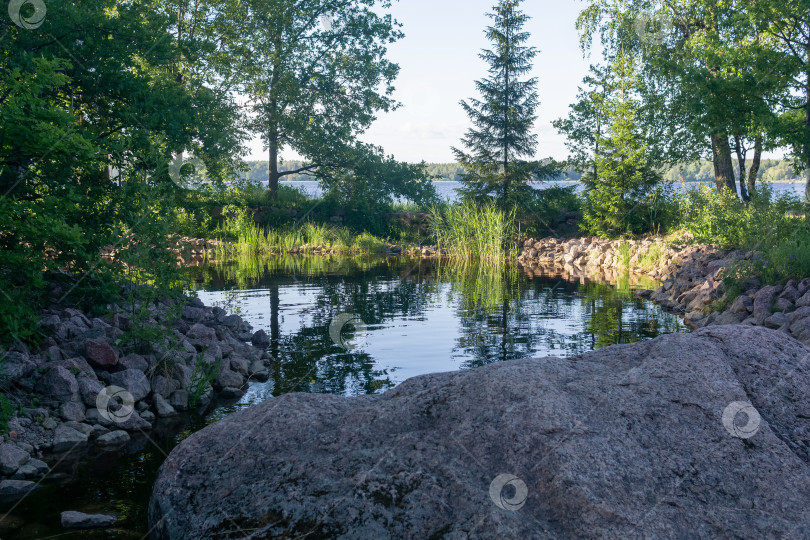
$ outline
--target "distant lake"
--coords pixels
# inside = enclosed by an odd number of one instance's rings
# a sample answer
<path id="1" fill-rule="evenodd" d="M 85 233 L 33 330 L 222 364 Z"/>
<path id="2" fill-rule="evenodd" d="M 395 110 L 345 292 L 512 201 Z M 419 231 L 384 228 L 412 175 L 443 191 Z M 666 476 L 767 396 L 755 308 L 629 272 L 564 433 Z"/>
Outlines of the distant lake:
<path id="1" fill-rule="evenodd" d="M 767 182 L 775 194 L 792 193 L 801 198 L 804 192 L 805 185 L 801 182 Z M 438 193 L 441 198 L 452 202 L 458 199 L 456 190 L 462 186 L 461 182 L 449 181 L 434 182 Z M 292 181 L 290 182 L 281 182 L 282 184 L 300 188 L 310 196 L 319 196 L 322 192 L 320 185 L 315 181 Z M 554 181 L 552 182 L 540 182 L 530 184 L 537 189 L 544 189 L 551 186 L 575 186 L 578 192 L 584 188 L 583 183 L 576 181 Z M 705 183 L 691 182 L 689 183 L 675 183 L 674 186 L 677 191 L 694 188 L 701 185 L 714 187 L 714 183 Z"/>

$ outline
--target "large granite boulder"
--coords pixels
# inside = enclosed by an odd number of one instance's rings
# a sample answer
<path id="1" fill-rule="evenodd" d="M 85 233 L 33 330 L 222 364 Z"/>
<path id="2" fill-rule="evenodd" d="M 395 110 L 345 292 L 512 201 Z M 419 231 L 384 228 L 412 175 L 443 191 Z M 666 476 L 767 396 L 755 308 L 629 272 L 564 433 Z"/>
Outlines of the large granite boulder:
<path id="1" fill-rule="evenodd" d="M 759 327 L 736 325 L 706 328 L 694 333 L 663 336 L 649 342 L 611 347 L 569 359 L 548 358 L 511 361 L 470 370 L 411 378 L 385 394 L 351 398 L 329 395 L 287 394 L 238 412 L 192 435 L 175 448 L 160 470 L 149 508 L 152 538 L 453 538 L 809 538 L 810 529 L 810 350 L 785 334 Z"/>

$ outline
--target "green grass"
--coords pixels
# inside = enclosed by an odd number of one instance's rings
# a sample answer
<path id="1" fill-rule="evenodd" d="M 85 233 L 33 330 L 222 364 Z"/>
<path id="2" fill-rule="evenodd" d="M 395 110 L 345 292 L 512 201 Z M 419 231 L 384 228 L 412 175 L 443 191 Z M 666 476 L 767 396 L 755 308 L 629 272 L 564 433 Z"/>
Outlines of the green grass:
<path id="1" fill-rule="evenodd" d="M 497 208 L 494 203 L 482 205 L 467 202 L 462 204 L 448 205 L 441 209 L 436 208 L 432 210 L 433 218 L 432 227 L 437 246 L 452 256 L 461 259 L 500 262 L 506 260 L 506 249 L 516 249 L 515 241 L 519 233 L 514 211 L 505 212 Z"/>
<path id="2" fill-rule="evenodd" d="M 290 226 L 274 229 L 265 229 L 253 224 L 246 226 L 240 225 L 235 229 L 239 231 L 234 243 L 229 249 L 223 248 L 217 250 L 217 259 L 226 259 L 232 257 L 258 256 L 291 252 L 295 249 L 306 254 L 318 250 L 332 250 L 336 253 L 345 254 L 368 254 L 385 252 L 388 244 L 385 240 L 365 232 L 357 234 L 346 228 L 310 223 L 305 223 L 300 226 Z"/>
<path id="3" fill-rule="evenodd" d="M 638 251 L 635 256 L 636 260 L 636 267 L 645 272 L 650 272 L 657 268 L 665 266 L 668 262 L 668 254 L 666 246 L 660 241 L 655 241 L 644 251 Z"/>

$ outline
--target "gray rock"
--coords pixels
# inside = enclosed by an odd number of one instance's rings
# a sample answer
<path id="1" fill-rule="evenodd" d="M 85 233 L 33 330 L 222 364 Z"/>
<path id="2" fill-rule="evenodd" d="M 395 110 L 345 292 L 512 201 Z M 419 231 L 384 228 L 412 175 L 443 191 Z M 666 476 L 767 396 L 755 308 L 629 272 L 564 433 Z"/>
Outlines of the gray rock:
<path id="1" fill-rule="evenodd" d="M 216 340 L 216 333 L 214 329 L 199 323 L 192 326 L 186 334 L 186 335 L 189 340 L 206 341 L 211 341 Z"/>
<path id="2" fill-rule="evenodd" d="M 153 394 L 158 394 L 167 399 L 179 386 L 176 382 L 167 378 L 162 375 L 156 375 L 152 380 L 151 386 Z"/>
<path id="3" fill-rule="evenodd" d="M 269 373 L 265 366 L 264 360 L 259 359 L 252 362 L 250 368 L 250 379 L 262 382 L 268 381 L 269 377 Z"/>
<path id="4" fill-rule="evenodd" d="M 220 390 L 219 395 L 226 399 L 231 399 L 238 398 L 242 396 L 246 393 L 246 389 L 235 387 L 225 387 Z"/>
<path id="5" fill-rule="evenodd" d="M 745 295 L 739 295 L 734 301 L 731 306 L 729 310 L 732 313 L 742 313 L 747 315 L 749 313 L 753 310 L 753 300 L 749 296 Z"/>
<path id="6" fill-rule="evenodd" d="M 64 420 L 82 422 L 85 418 L 85 407 L 81 402 L 75 401 L 67 402 L 60 405 L 60 415 Z"/>
<path id="7" fill-rule="evenodd" d="M 75 429 L 65 424 L 57 426 L 54 435 L 52 452 L 62 452 L 69 451 L 82 446 L 88 442 L 89 435 Z"/>
<path id="8" fill-rule="evenodd" d="M 784 299 L 791 303 L 795 303 L 799 298 L 801 296 L 796 288 L 793 284 L 787 284 L 779 296 L 780 299 Z"/>
<path id="9" fill-rule="evenodd" d="M 2 375 L 14 381 L 18 381 L 31 376 L 38 365 L 29 359 L 28 355 L 17 352 L 8 352 L 3 355 Z"/>
<path id="10" fill-rule="evenodd" d="M 182 309 L 182 318 L 190 322 L 200 323 L 206 320 L 207 316 L 207 312 L 204 308 L 189 306 L 184 306 Z"/>
<path id="11" fill-rule="evenodd" d="M 86 340 L 84 344 L 88 362 L 95 367 L 105 369 L 109 369 L 117 365 L 118 361 L 118 353 L 104 338 Z"/>
<path id="12" fill-rule="evenodd" d="M 92 427 L 92 431 L 89 437 L 90 441 L 95 440 L 111 431 L 109 429 L 99 424 L 93 424 Z"/>
<path id="13" fill-rule="evenodd" d="M 97 377 L 94 370 L 84 358 L 80 356 L 65 359 L 65 360 L 50 362 L 47 367 L 58 365 L 67 369 L 72 373 L 76 375 L 77 379 L 84 377 L 87 377 L 95 380 Z"/>
<path id="14" fill-rule="evenodd" d="M 172 407 L 178 411 L 184 411 L 188 410 L 189 392 L 185 389 L 181 389 L 174 392 L 170 397 L 169 402 Z"/>
<path id="15" fill-rule="evenodd" d="M 19 468 L 15 476 L 19 476 L 19 479 L 25 479 L 40 478 L 46 475 L 50 469 L 46 463 L 40 460 L 31 458 L 23 466 Z"/>
<path id="16" fill-rule="evenodd" d="M 103 391 L 104 387 L 98 380 L 85 377 L 79 377 L 77 378 L 79 394 L 83 403 L 89 407 L 95 407 L 99 393 Z"/>
<path id="17" fill-rule="evenodd" d="M 237 315 L 234 314 L 224 317 L 221 324 L 226 327 L 234 330 L 238 329 L 242 322 L 242 318 Z"/>
<path id="18" fill-rule="evenodd" d="M 67 421 L 63 424 L 70 428 L 89 436 L 93 430 L 93 426 L 87 423 L 72 421 Z"/>
<path id="19" fill-rule="evenodd" d="M 110 528 L 114 526 L 117 521 L 117 517 L 100 514 L 86 514 L 75 511 L 66 511 L 61 513 L 61 523 L 63 528 L 70 529 Z"/>
<path id="20" fill-rule="evenodd" d="M 99 446 L 107 448 L 108 447 L 117 447 L 122 446 L 130 440 L 129 434 L 123 430 L 116 430 L 105 434 L 99 437 L 96 442 Z"/>
<path id="21" fill-rule="evenodd" d="M 302 531 L 328 538 L 702 538 L 722 536 L 743 538 L 810 537 L 810 436 L 810 349 L 783 334 L 760 327 L 718 325 L 689 334 L 670 334 L 647 342 L 606 348 L 569 359 L 550 358 L 515 360 L 462 371 L 414 377 L 384 394 L 351 398 L 322 394 L 289 393 L 230 415 L 183 440 L 163 464 L 154 486 L 149 512 L 153 538 L 168 539 L 239 535 L 239 528 L 250 528 L 252 538 L 293 537 Z M 761 419 L 735 412 L 734 402 L 749 402 Z"/>
<path id="22" fill-rule="evenodd" d="M 717 325 L 721 325 L 738 324 L 747 317 L 747 313 L 739 313 L 723 312 L 725 313 L 716 314 L 714 319 L 712 320 L 712 324 Z"/>
<path id="23" fill-rule="evenodd" d="M 762 325 L 767 318 L 771 316 L 772 312 L 771 308 L 778 294 L 782 291 L 782 287 L 778 286 L 766 286 L 759 290 L 754 298 L 753 315 L 757 325 Z"/>
<path id="24" fill-rule="evenodd" d="M 75 376 L 67 369 L 61 366 L 55 366 L 48 370 L 37 383 L 36 387 L 38 392 L 61 401 L 69 401 L 77 398 L 78 390 L 78 384 Z"/>
<path id="25" fill-rule="evenodd" d="M 21 449 L 13 443 L 4 443 L 0 445 L 0 473 L 6 475 L 12 474 L 31 458 L 30 457 L 29 453 Z"/>
<path id="26" fill-rule="evenodd" d="M 110 377 L 110 384 L 124 388 L 133 395 L 134 401 L 138 401 L 148 396 L 151 390 L 149 381 L 143 372 L 133 369 L 128 369 L 123 371 L 112 373 Z"/>
<path id="27" fill-rule="evenodd" d="M 21 497 L 36 489 L 41 487 L 34 482 L 26 480 L 4 480 L 0 482 L 0 497 L 15 498 Z"/>
<path id="28" fill-rule="evenodd" d="M 191 367 L 181 364 L 175 366 L 176 375 L 181 386 L 181 388 L 188 388 L 191 384 L 193 376 L 193 370 Z"/>
<path id="29" fill-rule="evenodd" d="M 789 326 L 788 318 L 784 313 L 780 312 L 776 312 L 764 321 L 764 326 L 768 328 L 774 329 L 778 329 L 784 326 Z"/>
<path id="30" fill-rule="evenodd" d="M 245 383 L 245 379 L 242 375 L 227 368 L 222 368 L 219 372 L 215 381 L 214 387 L 219 389 L 227 387 L 232 387 L 239 388 Z"/>
<path id="31" fill-rule="evenodd" d="M 797 308 L 810 306 L 810 292 L 807 292 L 797 300 L 796 300 L 795 304 Z"/>
<path id="32" fill-rule="evenodd" d="M 141 413 L 140 412 L 141 419 L 150 424 L 154 422 L 156 418 L 154 414 L 150 411 L 145 411 Z"/>
<path id="33" fill-rule="evenodd" d="M 792 311 L 795 307 L 793 303 L 786 298 L 780 298 L 782 297 L 776 299 L 774 303 L 774 307 L 777 311 L 786 312 Z"/>
<path id="34" fill-rule="evenodd" d="M 802 319 L 810 317 L 810 307 L 801 307 L 788 314 L 787 313 L 788 321 L 792 324 Z"/>
<path id="35" fill-rule="evenodd" d="M 153 401 L 158 417 L 166 417 L 175 416 L 179 413 L 169 404 L 163 396 L 159 394 L 155 394 L 153 397 Z"/>
<path id="36" fill-rule="evenodd" d="M 107 427 L 114 425 L 114 424 L 108 417 L 102 416 L 97 408 L 88 408 L 85 413 L 85 421 L 95 425 L 99 425 Z"/>
<path id="37" fill-rule="evenodd" d="M 146 359 L 142 356 L 137 354 L 130 354 L 120 359 L 118 363 L 126 369 L 131 369 L 139 371 L 146 372 L 149 368 L 149 364 Z"/>
<path id="38" fill-rule="evenodd" d="M 260 329 L 252 335 L 251 342 L 253 346 L 257 348 L 264 349 L 270 346 L 270 338 L 264 330 Z"/>
<path id="39" fill-rule="evenodd" d="M 250 361 L 244 358 L 234 356 L 229 359 L 230 363 L 231 370 L 235 371 L 245 377 L 249 376 L 250 370 Z"/>

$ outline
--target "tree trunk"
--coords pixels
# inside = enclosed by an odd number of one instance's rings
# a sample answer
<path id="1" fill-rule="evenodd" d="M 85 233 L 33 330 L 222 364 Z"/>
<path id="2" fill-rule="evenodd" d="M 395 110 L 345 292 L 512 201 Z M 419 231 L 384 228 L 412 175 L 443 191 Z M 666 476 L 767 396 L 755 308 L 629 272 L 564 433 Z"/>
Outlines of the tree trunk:
<path id="1" fill-rule="evenodd" d="M 746 153 L 741 136 L 735 136 L 735 146 L 738 162 L 739 176 L 740 196 L 745 202 L 749 202 L 749 195 L 747 191 L 745 182 L 746 178 Z"/>
<path id="2" fill-rule="evenodd" d="M 736 195 L 737 191 L 731 153 L 727 134 L 723 132 L 712 135 L 711 140 L 712 144 L 715 179 L 718 192 L 722 192 L 725 188 Z"/>
<path id="3" fill-rule="evenodd" d="M 806 47 L 806 73 L 807 79 L 805 91 L 806 91 L 805 118 L 805 132 L 804 159 L 806 183 L 805 190 L 805 202 L 810 204 L 810 142 L 807 142 L 810 137 L 810 39 L 807 40 Z"/>
<path id="4" fill-rule="evenodd" d="M 269 290 L 270 294 L 270 301 L 271 315 L 270 319 L 271 333 L 270 337 L 271 339 L 271 354 L 275 362 L 280 361 L 280 325 L 279 321 L 280 301 L 279 288 L 278 284 L 271 285 Z"/>
<path id="5" fill-rule="evenodd" d="M 756 181 L 760 167 L 763 143 L 763 138 L 761 134 L 756 136 L 755 141 L 754 153 L 751 167 L 748 174 L 748 186 L 747 184 L 749 198 L 754 195 L 756 187 Z"/>
<path id="6" fill-rule="evenodd" d="M 510 89 L 509 68 L 507 64 L 504 69 L 505 79 L 505 87 L 504 96 L 505 100 L 504 107 L 504 129 L 503 133 L 504 141 L 503 155 L 504 179 L 502 198 L 500 206 L 505 209 L 509 190 L 508 161 L 508 140 L 509 120 L 508 116 L 509 112 L 509 95 Z M 511 37 L 509 33 L 509 28 L 507 25 L 506 32 L 506 38 L 508 46 L 511 46 Z M 510 11 L 507 15 L 507 21 L 512 20 Z M 508 10 L 511 7 L 507 6 Z"/>
<path id="7" fill-rule="evenodd" d="M 274 131 L 269 137 L 269 145 L 268 182 L 268 190 L 273 200 L 276 199 L 278 194 L 278 185 L 280 177 L 278 167 L 278 135 Z"/>

